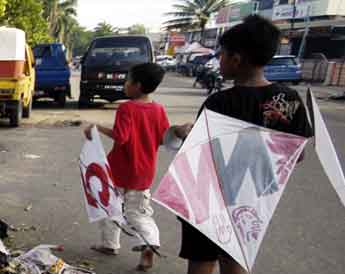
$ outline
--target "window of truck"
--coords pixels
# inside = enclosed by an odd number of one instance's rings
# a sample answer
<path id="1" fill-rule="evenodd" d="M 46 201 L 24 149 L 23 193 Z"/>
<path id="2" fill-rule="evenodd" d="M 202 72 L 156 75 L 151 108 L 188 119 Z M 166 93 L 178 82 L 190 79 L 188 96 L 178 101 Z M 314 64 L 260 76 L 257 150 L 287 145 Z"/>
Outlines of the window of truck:
<path id="1" fill-rule="evenodd" d="M 152 58 L 150 50 L 150 43 L 148 39 L 142 38 L 132 38 L 112 37 L 110 38 L 105 38 L 94 41 L 88 54 L 85 61 L 88 66 L 113 65 L 119 65 L 123 62 L 129 63 L 133 62 L 134 63 L 150 62 Z"/>

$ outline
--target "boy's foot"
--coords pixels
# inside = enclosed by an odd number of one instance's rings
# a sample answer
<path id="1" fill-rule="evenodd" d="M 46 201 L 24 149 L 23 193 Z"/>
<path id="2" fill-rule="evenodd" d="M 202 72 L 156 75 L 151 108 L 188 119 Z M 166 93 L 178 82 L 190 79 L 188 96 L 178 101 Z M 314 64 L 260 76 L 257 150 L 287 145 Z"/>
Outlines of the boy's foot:
<path id="1" fill-rule="evenodd" d="M 110 255 L 115 256 L 119 254 L 119 249 L 114 249 L 106 247 L 99 245 L 100 246 L 96 245 L 92 245 L 94 246 L 91 246 L 91 250 L 107 255 Z"/>
<path id="2" fill-rule="evenodd" d="M 153 267 L 153 258 L 154 254 L 152 250 L 147 248 L 143 250 L 141 254 L 140 262 L 136 269 L 137 271 L 141 271 L 146 272 Z"/>
<path id="3" fill-rule="evenodd" d="M 136 271 L 144 272 L 148 272 L 147 271 L 152 268 L 152 266 L 146 266 L 139 264 L 138 266 L 137 264 Z"/>

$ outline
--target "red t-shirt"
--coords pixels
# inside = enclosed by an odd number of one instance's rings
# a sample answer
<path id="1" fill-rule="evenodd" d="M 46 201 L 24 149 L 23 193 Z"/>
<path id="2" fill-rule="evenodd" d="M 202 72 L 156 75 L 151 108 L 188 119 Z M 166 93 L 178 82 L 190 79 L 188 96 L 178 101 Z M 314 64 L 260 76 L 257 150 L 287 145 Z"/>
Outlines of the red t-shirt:
<path id="1" fill-rule="evenodd" d="M 150 103 L 145 103 L 134 101 L 129 101 L 120 105 L 116 115 L 113 131 L 114 146 L 108 156 L 108 160 L 111 168 L 116 186 L 118 186 L 126 189 L 143 190 L 150 188 L 155 174 L 158 148 L 162 142 L 165 132 L 169 127 L 169 122 L 164 108 L 159 104 L 154 102 Z"/>

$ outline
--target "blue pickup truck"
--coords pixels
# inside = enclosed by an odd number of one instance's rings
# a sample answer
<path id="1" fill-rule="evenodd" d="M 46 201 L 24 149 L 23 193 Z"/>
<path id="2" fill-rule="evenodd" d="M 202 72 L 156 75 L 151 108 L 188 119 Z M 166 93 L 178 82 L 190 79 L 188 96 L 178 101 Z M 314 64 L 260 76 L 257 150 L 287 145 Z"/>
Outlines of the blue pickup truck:
<path id="1" fill-rule="evenodd" d="M 59 106 L 64 107 L 66 102 L 66 96 L 71 97 L 70 78 L 71 73 L 66 57 L 66 51 L 64 46 L 60 43 L 53 43 L 49 44 L 40 44 L 36 46 L 33 50 L 36 61 L 36 72 L 35 95 L 35 99 L 42 98 L 42 97 L 53 98 L 55 102 L 59 103 Z"/>

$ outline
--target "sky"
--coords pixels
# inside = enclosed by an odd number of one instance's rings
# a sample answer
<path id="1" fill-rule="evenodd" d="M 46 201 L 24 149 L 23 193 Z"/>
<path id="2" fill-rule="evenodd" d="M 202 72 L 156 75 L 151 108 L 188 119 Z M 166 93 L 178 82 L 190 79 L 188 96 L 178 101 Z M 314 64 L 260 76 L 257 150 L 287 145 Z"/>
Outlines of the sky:
<path id="1" fill-rule="evenodd" d="M 88 29 L 92 29 L 100 22 L 104 21 L 116 27 L 127 27 L 138 23 L 143 24 L 153 32 L 156 32 L 160 30 L 161 23 L 167 20 L 163 13 L 172 11 L 171 5 L 177 2 L 173 0 L 78 0 L 78 20 L 80 24 Z"/>

